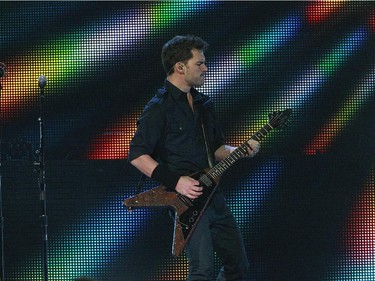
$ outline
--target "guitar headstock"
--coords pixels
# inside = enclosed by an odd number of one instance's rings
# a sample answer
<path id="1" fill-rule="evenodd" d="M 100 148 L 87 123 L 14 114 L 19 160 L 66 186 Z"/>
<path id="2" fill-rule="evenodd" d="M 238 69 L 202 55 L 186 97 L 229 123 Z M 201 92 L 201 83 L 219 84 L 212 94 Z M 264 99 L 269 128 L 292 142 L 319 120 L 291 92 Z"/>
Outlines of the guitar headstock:
<path id="1" fill-rule="evenodd" d="M 290 109 L 286 109 L 283 111 L 275 111 L 271 113 L 268 114 L 269 122 L 269 123 L 273 128 L 277 128 L 280 129 L 286 126 L 286 124 L 292 112 L 292 110 Z"/>

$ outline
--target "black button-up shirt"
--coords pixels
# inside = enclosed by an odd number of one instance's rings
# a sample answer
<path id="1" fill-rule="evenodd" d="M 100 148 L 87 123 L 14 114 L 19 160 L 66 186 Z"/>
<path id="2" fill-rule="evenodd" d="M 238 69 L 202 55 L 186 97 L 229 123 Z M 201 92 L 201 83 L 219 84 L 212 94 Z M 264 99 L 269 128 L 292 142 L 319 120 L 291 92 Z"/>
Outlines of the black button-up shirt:
<path id="1" fill-rule="evenodd" d="M 224 137 L 220 126 L 216 118 L 212 102 L 207 96 L 200 93 L 192 88 L 190 93 L 193 97 L 194 113 L 190 107 L 187 98 L 187 93 L 183 92 L 166 80 L 164 88 L 159 89 L 157 94 L 149 101 L 144 110 L 137 123 L 137 130 L 130 144 L 130 148 L 128 161 L 135 159 L 142 155 L 147 154 L 167 166 L 170 170 L 178 173 L 182 175 L 187 175 L 208 167 L 207 153 L 201 126 L 201 116 L 203 116 L 207 135 L 209 140 L 212 157 L 214 153 L 220 146 L 224 144 Z"/>

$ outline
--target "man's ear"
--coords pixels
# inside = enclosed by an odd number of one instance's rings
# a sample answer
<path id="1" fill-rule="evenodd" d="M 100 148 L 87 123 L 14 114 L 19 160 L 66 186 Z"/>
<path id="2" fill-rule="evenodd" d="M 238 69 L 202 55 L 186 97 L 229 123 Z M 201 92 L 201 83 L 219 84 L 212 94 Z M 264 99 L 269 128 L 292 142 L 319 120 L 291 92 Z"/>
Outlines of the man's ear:
<path id="1" fill-rule="evenodd" d="M 179 62 L 177 66 L 177 68 L 180 73 L 184 73 L 185 65 L 184 64 Z"/>

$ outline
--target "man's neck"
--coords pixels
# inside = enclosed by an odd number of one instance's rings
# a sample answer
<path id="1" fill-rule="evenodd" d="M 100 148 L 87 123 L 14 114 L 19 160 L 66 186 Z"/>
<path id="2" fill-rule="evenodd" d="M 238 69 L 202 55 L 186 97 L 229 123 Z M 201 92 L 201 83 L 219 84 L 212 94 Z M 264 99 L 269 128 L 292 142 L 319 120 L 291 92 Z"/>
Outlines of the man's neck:
<path id="1" fill-rule="evenodd" d="M 194 101 L 192 96 L 190 92 L 188 93 L 187 94 L 187 98 L 189 105 L 193 112 L 194 112 Z"/>
<path id="2" fill-rule="evenodd" d="M 167 80 L 172 84 L 183 92 L 188 93 L 190 92 L 191 88 L 191 87 L 187 85 L 177 77 L 173 75 L 171 75 L 167 77 Z"/>

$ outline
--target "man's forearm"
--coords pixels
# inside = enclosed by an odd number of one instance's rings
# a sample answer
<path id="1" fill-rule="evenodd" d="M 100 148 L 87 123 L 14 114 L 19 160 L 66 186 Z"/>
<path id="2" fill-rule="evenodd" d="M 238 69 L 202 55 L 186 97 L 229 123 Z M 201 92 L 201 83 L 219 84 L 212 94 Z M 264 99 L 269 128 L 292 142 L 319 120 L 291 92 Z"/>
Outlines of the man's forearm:
<path id="1" fill-rule="evenodd" d="M 158 164 L 151 156 L 147 155 L 142 155 L 137 158 L 132 160 L 130 163 L 134 166 L 144 174 L 149 177 L 151 177 L 152 173 Z"/>

